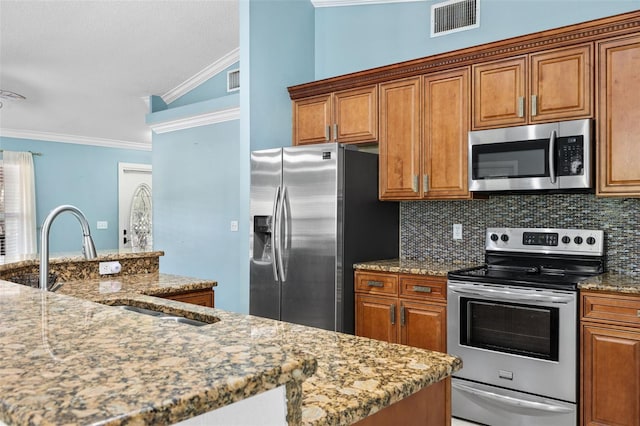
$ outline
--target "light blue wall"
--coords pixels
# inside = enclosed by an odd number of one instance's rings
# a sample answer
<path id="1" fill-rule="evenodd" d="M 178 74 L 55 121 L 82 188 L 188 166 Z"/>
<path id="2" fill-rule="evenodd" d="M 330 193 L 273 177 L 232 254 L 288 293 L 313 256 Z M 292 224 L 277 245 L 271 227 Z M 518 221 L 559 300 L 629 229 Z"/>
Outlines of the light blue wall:
<path id="1" fill-rule="evenodd" d="M 42 156 L 34 156 L 34 161 L 36 184 L 36 200 L 38 235 L 41 225 L 49 211 L 61 204 L 72 204 L 79 208 L 87 216 L 97 250 L 118 249 L 118 162 L 151 164 L 151 151 L 146 151 L 111 148 L 36 140 L 0 137 L 0 148 L 6 150 L 40 152 Z M 50 252 L 81 252 L 82 235 L 78 222 L 72 215 L 64 214 L 57 218 L 51 228 L 50 241 Z M 96 229 L 96 221 L 108 221 L 108 230 Z"/>
<path id="2" fill-rule="evenodd" d="M 252 150 L 286 146 L 291 146 L 291 126 L 292 120 L 290 99 L 286 87 L 314 80 L 314 9 L 309 0 L 250 0 L 250 9 L 241 14 L 240 27 L 246 26 L 249 32 L 248 37 L 241 38 L 241 54 L 247 47 L 250 54 L 248 73 L 250 80 L 248 97 L 244 98 L 250 107 L 250 120 L 246 122 L 244 114 L 242 118 L 243 123 L 250 123 L 250 145 Z M 241 76 L 245 69 L 244 56 L 241 56 L 242 69 Z M 243 44 L 248 40 L 249 46 Z"/>
<path id="3" fill-rule="evenodd" d="M 245 312 L 247 304 L 244 288 L 247 284 L 242 278 L 241 267 L 245 259 L 240 248 L 246 239 L 246 232 L 230 232 L 230 221 L 241 219 L 239 199 L 240 185 L 240 169 L 239 120 L 225 122 L 162 134 L 154 134 L 153 140 L 154 198 L 154 247 L 165 251 L 165 256 L 160 259 L 160 272 L 217 280 L 216 307 L 237 312 Z"/>
<path id="4" fill-rule="evenodd" d="M 187 93 L 168 104 L 168 108 L 173 108 L 224 96 L 229 95 L 227 91 L 227 72 L 239 68 L 239 63 L 237 62 L 217 74 Z M 234 94 L 238 92 L 230 92 Z"/>
<path id="5" fill-rule="evenodd" d="M 481 44 L 639 9 L 640 1 L 618 0 L 480 0 L 480 28 L 438 37 L 430 38 L 430 6 L 440 0 L 323 8 L 316 8 L 315 61 L 315 79 L 321 79 Z"/>

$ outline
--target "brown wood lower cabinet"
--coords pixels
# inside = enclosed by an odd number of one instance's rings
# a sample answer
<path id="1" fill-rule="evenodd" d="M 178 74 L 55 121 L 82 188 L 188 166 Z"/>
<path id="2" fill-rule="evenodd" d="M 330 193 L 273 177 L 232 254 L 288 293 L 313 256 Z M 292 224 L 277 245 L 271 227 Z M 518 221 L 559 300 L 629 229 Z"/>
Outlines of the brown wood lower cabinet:
<path id="1" fill-rule="evenodd" d="M 624 296 L 592 292 L 582 293 L 582 314 L 581 385 L 582 425 L 640 426 L 640 297 Z"/>
<path id="2" fill-rule="evenodd" d="M 187 292 L 162 296 L 163 298 L 208 307 L 214 307 L 214 291 L 211 289 L 206 289 L 204 290 L 195 290 Z"/>
<path id="3" fill-rule="evenodd" d="M 446 352 L 446 277 L 383 273 L 364 271 L 355 271 L 356 305 L 356 335 L 389 342 L 402 344 L 440 352 Z M 448 378 L 404 399 L 357 423 L 359 426 L 380 425 L 443 425 L 451 423 L 451 382 Z"/>

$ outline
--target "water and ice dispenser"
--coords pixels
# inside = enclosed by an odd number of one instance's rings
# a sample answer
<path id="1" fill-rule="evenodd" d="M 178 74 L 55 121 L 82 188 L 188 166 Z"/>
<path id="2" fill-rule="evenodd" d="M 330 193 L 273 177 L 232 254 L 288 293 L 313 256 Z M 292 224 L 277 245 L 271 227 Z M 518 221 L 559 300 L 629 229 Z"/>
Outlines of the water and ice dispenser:
<path id="1" fill-rule="evenodd" d="M 253 256 L 253 260 L 260 260 L 266 262 L 271 262 L 272 258 L 272 218 L 271 214 L 266 216 L 254 216 L 254 233 Z"/>

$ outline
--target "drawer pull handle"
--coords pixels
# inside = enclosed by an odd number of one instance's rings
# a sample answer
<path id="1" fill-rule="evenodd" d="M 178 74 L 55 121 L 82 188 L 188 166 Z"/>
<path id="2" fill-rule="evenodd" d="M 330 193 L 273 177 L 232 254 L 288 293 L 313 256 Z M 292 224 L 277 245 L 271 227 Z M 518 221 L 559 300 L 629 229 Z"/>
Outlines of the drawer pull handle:
<path id="1" fill-rule="evenodd" d="M 426 293 L 430 293 L 432 292 L 432 288 L 427 286 L 420 286 L 416 285 L 412 287 L 414 292 Z"/>
<path id="2" fill-rule="evenodd" d="M 367 285 L 370 287 L 384 287 L 384 283 L 380 281 L 376 281 L 370 280 L 367 283 Z"/>
<path id="3" fill-rule="evenodd" d="M 396 321 L 396 316 L 395 311 L 396 305 L 394 304 L 393 303 L 390 307 L 390 317 L 391 325 L 395 325 Z"/>
<path id="4" fill-rule="evenodd" d="M 637 312 L 637 317 L 640 318 L 640 309 L 638 309 Z"/>

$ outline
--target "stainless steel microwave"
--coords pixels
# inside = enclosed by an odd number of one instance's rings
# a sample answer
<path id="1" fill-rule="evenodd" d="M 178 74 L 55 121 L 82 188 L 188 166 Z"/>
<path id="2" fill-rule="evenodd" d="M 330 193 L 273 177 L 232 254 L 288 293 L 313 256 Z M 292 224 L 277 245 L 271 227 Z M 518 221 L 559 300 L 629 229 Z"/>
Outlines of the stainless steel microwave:
<path id="1" fill-rule="evenodd" d="M 593 123 L 591 119 L 576 120 L 469 132 L 469 190 L 489 192 L 508 191 L 514 192 L 544 190 L 587 190 L 593 188 L 593 128 Z"/>

